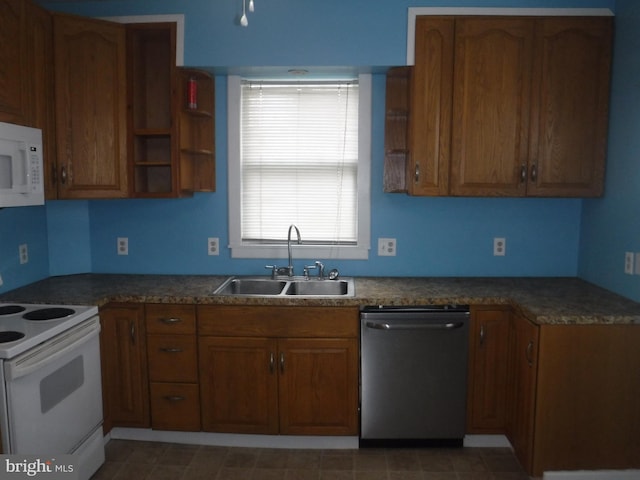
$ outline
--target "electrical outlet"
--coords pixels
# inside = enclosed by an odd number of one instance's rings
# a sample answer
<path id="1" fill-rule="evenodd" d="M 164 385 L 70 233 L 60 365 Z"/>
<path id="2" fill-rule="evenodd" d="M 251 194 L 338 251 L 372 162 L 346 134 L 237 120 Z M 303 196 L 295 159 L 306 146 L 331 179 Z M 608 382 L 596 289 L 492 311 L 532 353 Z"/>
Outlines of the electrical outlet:
<path id="1" fill-rule="evenodd" d="M 635 253 L 635 273 L 636 275 L 640 275 L 640 252 L 636 252 L 638 253 Z"/>
<path id="2" fill-rule="evenodd" d="M 395 238 L 378 238 L 378 256 L 396 256 L 396 247 L 397 247 Z"/>
<path id="3" fill-rule="evenodd" d="M 126 237 L 118 237 L 117 240 L 117 254 L 120 255 L 128 255 L 128 238 Z"/>
<path id="4" fill-rule="evenodd" d="M 625 252 L 625 256 L 624 271 L 625 274 L 633 275 L 634 271 L 634 256 L 633 252 Z"/>
<path id="5" fill-rule="evenodd" d="M 493 243 L 493 255 L 496 256 L 505 256 L 506 254 L 506 238 L 502 237 L 495 237 Z"/>
<path id="6" fill-rule="evenodd" d="M 212 256 L 216 256 L 219 255 L 219 238 L 217 237 L 209 237 L 208 240 L 208 255 Z"/>
<path id="7" fill-rule="evenodd" d="M 20 264 L 24 264 L 28 263 L 29 259 L 28 252 L 28 248 L 27 244 L 23 244 L 19 245 L 19 260 Z"/>
<path id="8" fill-rule="evenodd" d="M 1 274 L 0 276 L 0 286 L 4 285 L 3 284 L 3 280 Z"/>

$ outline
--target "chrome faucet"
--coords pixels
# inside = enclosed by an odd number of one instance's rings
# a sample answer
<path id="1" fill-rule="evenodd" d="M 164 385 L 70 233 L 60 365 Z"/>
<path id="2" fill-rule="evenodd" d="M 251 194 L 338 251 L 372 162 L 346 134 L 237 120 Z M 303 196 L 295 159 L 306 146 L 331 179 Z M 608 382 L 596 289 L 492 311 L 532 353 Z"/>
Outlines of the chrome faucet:
<path id="1" fill-rule="evenodd" d="M 288 262 L 287 273 L 290 278 L 294 275 L 294 269 L 292 261 L 291 236 L 292 229 L 295 229 L 297 236 L 297 243 L 300 244 L 302 243 L 299 229 L 293 224 L 291 224 L 288 230 L 287 244 L 288 250 Z"/>

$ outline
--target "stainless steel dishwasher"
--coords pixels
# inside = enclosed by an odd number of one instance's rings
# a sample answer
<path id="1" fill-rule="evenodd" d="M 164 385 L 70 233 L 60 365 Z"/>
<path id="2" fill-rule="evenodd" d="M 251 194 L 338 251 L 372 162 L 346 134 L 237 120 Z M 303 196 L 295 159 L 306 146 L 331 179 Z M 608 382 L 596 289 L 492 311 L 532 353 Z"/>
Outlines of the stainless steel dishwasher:
<path id="1" fill-rule="evenodd" d="M 361 311 L 361 446 L 422 444 L 429 445 L 461 446 L 465 430 L 469 320 L 469 306 L 456 305 L 410 307 L 380 306 L 364 307 Z"/>

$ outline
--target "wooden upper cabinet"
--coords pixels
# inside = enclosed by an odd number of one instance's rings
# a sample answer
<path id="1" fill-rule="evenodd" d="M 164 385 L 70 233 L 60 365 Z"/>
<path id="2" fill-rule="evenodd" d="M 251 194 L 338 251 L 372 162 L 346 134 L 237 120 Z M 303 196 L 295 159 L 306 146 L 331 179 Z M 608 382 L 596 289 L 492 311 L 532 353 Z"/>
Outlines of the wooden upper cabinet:
<path id="1" fill-rule="evenodd" d="M 412 72 L 406 188 L 410 195 L 590 197 L 602 195 L 605 167 L 612 37 L 612 21 L 610 17 L 420 17 L 416 18 L 415 65 Z"/>
<path id="2" fill-rule="evenodd" d="M 451 176 L 451 195 L 494 195 L 517 196 L 526 194 L 526 183 L 520 175 L 527 169 L 529 124 L 530 84 L 532 61 L 534 23 L 526 18 L 493 17 L 460 19 L 456 21 L 454 92 Z"/>
<path id="3" fill-rule="evenodd" d="M 612 21 L 610 17 L 585 18 L 562 18 L 543 18 L 537 21 L 535 46 L 531 125 L 530 162 L 527 190 L 529 195 L 544 196 L 600 196 L 603 191 L 607 138 L 610 71 L 612 43 Z"/>
<path id="4" fill-rule="evenodd" d="M 59 198 L 118 198 L 128 196 L 126 154 L 126 69 L 125 28 L 119 24 L 69 15 L 54 14 L 54 45 L 58 175 L 57 192 Z"/>
<path id="5" fill-rule="evenodd" d="M 409 194 L 416 195 L 446 195 L 448 191 L 449 176 L 452 91 L 454 40 L 454 17 L 418 17 L 416 23 L 415 64 L 411 84 L 411 94 L 412 98 L 409 125 L 409 157 L 406 183 Z"/>
<path id="6" fill-rule="evenodd" d="M 0 0 L 0 66 L 0 121 L 25 125 L 29 125 L 30 110 L 29 103 L 29 88 L 28 37 L 26 12 L 27 4 L 24 0 Z"/>
<path id="7" fill-rule="evenodd" d="M 30 33 L 28 38 L 31 82 L 32 82 L 31 107 L 31 126 L 42 129 L 43 141 L 45 199 L 57 199 L 57 188 L 56 183 L 57 175 L 55 125 L 54 82 L 53 43 L 52 45 L 53 29 L 52 16 L 50 12 L 33 3 L 27 2 L 27 16 L 30 27 Z"/>

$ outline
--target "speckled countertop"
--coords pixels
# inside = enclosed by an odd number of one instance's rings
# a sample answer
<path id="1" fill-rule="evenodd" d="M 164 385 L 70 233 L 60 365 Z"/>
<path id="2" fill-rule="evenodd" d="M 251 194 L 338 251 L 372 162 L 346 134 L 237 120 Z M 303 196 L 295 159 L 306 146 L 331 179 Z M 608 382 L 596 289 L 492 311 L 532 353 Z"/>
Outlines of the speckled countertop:
<path id="1" fill-rule="evenodd" d="M 576 278 L 523 278 L 381 277 L 356 277 L 355 282 L 355 297 L 350 298 L 242 297 L 214 296 L 212 292 L 228 277 L 199 275 L 132 275 L 110 274 L 81 274 L 49 278 L 0 295 L 0 302 L 67 304 L 91 304 L 100 306 L 112 301 L 121 302 L 217 304 L 306 305 L 410 305 L 433 304 L 510 305 L 537 324 L 640 324 L 640 304 Z"/>

